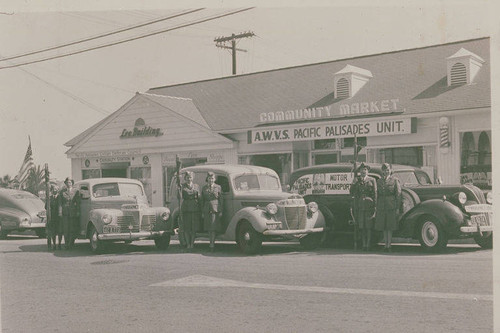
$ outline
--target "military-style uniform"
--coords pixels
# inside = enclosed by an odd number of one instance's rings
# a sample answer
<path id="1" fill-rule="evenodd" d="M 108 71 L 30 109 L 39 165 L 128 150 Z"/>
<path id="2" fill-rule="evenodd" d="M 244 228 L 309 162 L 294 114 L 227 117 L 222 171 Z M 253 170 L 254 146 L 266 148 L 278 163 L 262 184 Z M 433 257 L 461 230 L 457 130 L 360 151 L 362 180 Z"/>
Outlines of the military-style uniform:
<path id="1" fill-rule="evenodd" d="M 74 242 L 79 230 L 79 223 L 78 219 L 79 215 L 79 196 L 77 191 L 73 188 L 70 190 L 68 187 L 64 187 L 59 193 L 58 198 L 59 215 L 61 219 L 63 225 L 64 233 L 64 241 L 66 248 L 71 248 Z"/>
<path id="2" fill-rule="evenodd" d="M 217 184 L 213 184 L 213 187 L 207 184 L 203 186 L 202 191 L 201 199 L 202 211 L 204 218 L 204 227 L 206 231 L 216 232 L 218 228 L 219 220 L 219 213 L 222 212 L 223 203 L 222 192 L 221 186 Z"/>
<path id="3" fill-rule="evenodd" d="M 398 227 L 397 222 L 398 217 L 397 214 L 401 200 L 401 188 L 399 180 L 391 175 L 386 178 L 377 179 L 377 193 L 378 195 L 376 207 L 377 211 L 375 222 L 375 229 L 380 231 L 389 230 L 397 230 Z"/>
<path id="4" fill-rule="evenodd" d="M 350 190 L 350 194 L 353 199 L 352 206 L 354 218 L 360 229 L 365 229 L 363 228 L 371 229 L 373 226 L 373 221 L 372 217 L 375 211 L 375 204 L 377 200 L 377 184 L 374 178 L 367 176 L 363 179 L 358 176 L 351 186 Z"/>
<path id="5" fill-rule="evenodd" d="M 182 217 L 183 231 L 193 233 L 197 232 L 200 226 L 201 214 L 201 209 L 200 200 L 201 195 L 200 190 L 198 184 L 193 183 L 190 185 L 184 182 L 181 186 L 182 200 L 183 200 L 181 205 Z"/>
<path id="6" fill-rule="evenodd" d="M 50 207 L 48 207 L 46 202 L 46 208 L 47 212 L 50 208 L 50 220 L 47 220 L 46 229 L 47 240 L 47 244 L 49 249 L 56 249 L 56 236 L 59 236 L 59 247 L 60 247 L 63 230 L 62 232 L 62 223 L 60 223 L 60 219 L 58 213 L 58 195 L 51 193 L 50 196 Z"/>

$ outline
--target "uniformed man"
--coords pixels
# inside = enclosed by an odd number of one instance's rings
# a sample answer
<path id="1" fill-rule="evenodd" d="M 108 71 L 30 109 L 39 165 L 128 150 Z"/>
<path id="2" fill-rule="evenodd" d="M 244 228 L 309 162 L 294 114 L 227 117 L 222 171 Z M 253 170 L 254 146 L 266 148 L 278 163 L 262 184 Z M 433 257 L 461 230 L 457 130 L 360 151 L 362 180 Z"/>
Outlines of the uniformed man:
<path id="1" fill-rule="evenodd" d="M 78 203 L 76 190 L 73 187 L 73 180 L 68 177 L 64 182 L 64 186 L 59 193 L 58 200 L 58 215 L 63 224 L 65 249 L 71 249 L 74 243 L 75 237 L 77 231 L 76 224 L 78 212 Z"/>
<path id="2" fill-rule="evenodd" d="M 50 208 L 46 203 L 46 210 L 50 210 L 50 220 L 47 221 L 46 228 L 47 242 L 48 250 L 56 250 L 56 238 L 59 237 L 59 249 L 61 249 L 62 232 L 59 224 L 58 207 L 58 196 L 59 188 L 55 185 L 51 185 L 50 190 Z"/>
<path id="3" fill-rule="evenodd" d="M 377 201 L 377 187 L 376 180 L 373 178 L 368 176 L 369 166 L 363 163 L 361 163 L 356 173 L 358 174 L 350 188 L 350 194 L 352 198 L 352 212 L 355 222 L 360 230 L 362 242 L 363 251 L 368 251 L 370 246 L 373 223 L 376 211 L 375 204 Z"/>

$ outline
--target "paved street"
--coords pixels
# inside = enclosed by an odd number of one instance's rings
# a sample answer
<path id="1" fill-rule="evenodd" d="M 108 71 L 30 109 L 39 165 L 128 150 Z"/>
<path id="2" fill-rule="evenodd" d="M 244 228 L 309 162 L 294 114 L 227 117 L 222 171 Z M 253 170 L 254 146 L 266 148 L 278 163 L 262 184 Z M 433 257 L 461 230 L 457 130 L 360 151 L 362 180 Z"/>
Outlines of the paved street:
<path id="1" fill-rule="evenodd" d="M 14 236 L 0 242 L 1 332 L 283 332 L 493 332 L 492 251 L 481 249 L 473 244 L 449 245 L 448 252 L 441 254 L 427 254 L 418 246 L 411 244 L 395 244 L 393 253 L 374 252 L 364 253 L 345 248 L 328 248 L 306 252 L 296 243 L 266 243 L 261 255 L 244 257 L 232 243 L 218 244 L 216 253 L 208 253 L 208 242 L 201 241 L 192 253 L 183 253 L 176 240 L 166 252 L 156 251 L 152 241 L 143 241 L 130 244 L 112 244 L 103 255 L 91 255 L 87 241 L 78 241 L 74 250 L 47 252 L 44 240 L 29 236 Z"/>

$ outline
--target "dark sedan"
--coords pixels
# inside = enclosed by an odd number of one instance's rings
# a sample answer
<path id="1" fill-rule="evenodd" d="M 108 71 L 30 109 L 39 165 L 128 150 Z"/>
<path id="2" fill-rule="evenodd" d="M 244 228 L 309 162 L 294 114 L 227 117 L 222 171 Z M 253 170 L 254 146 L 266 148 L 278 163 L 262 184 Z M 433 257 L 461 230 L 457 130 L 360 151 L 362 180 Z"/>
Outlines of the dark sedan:
<path id="1" fill-rule="evenodd" d="M 480 246 L 486 248 L 492 248 L 492 234 L 491 193 L 484 194 L 480 189 L 471 184 L 443 185 L 433 184 L 428 175 L 422 170 L 413 166 L 393 165 L 393 173 L 402 183 L 402 205 L 399 218 L 399 230 L 393 235 L 398 237 L 418 239 L 423 247 L 429 250 L 437 250 L 445 248 L 450 239 L 468 238 L 473 237 Z M 351 198 L 348 192 L 354 176 L 351 164 L 325 164 L 296 170 L 290 177 L 290 190 L 303 195 L 306 202 L 312 201 L 317 202 L 326 219 L 330 230 L 330 234 L 336 237 L 343 234 L 352 234 L 353 230 L 350 213 Z M 369 175 L 377 179 L 382 176 L 381 164 L 369 164 L 371 168 Z"/>
<path id="2" fill-rule="evenodd" d="M 39 237 L 45 237 L 46 215 L 45 204 L 41 199 L 29 192 L 11 189 L 0 189 L 0 238 L 6 238 L 9 232 L 14 231 L 34 230 Z"/>

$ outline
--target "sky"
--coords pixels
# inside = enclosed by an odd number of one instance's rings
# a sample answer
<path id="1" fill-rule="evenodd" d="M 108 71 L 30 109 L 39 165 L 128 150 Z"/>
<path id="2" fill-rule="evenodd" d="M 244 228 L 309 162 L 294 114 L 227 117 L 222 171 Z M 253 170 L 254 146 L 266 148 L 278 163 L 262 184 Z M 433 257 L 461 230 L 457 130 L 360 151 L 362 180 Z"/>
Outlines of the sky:
<path id="1" fill-rule="evenodd" d="M 153 87 L 231 76 L 231 56 L 229 51 L 215 47 L 214 38 L 249 31 L 255 33 L 254 37 L 241 39 L 236 47 L 246 50 L 237 54 L 237 75 L 267 70 L 425 46 L 490 36 L 498 31 L 499 25 L 490 23 L 491 1 L 382 1 L 356 2 L 308 1 L 306 6 L 295 0 L 284 3 L 233 1 L 230 8 L 225 1 L 185 1 L 177 8 L 168 1 L 154 2 L 106 1 L 88 1 L 83 4 L 55 1 L 5 1 L 0 1 L 0 177 L 7 174 L 13 177 L 17 174 L 27 149 L 29 135 L 32 143 L 33 157 L 36 165 L 48 164 L 54 178 L 63 179 L 70 174 L 71 163 L 64 153 L 69 149 L 65 143 L 122 106 L 138 92 L 144 92 Z M 3 67 L 63 54 L 165 29 L 236 9 L 256 5 L 253 9 L 211 21 L 105 48 L 47 61 L 10 68 Z M 5 61 L 1 59 L 95 36 L 160 18 L 189 9 L 209 7 L 185 16 L 100 39 L 52 51 Z M 498 51 L 495 37 L 492 41 L 492 52 Z"/>

